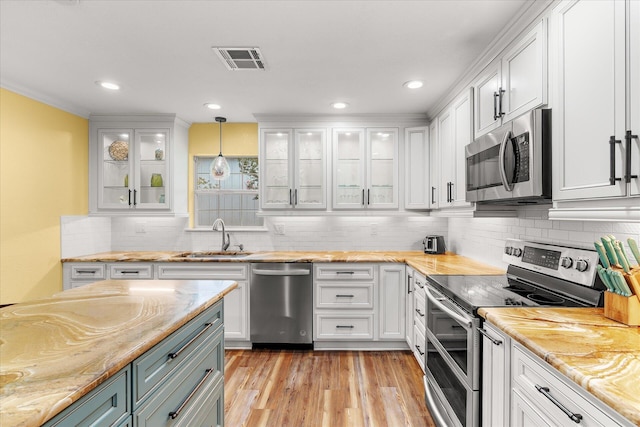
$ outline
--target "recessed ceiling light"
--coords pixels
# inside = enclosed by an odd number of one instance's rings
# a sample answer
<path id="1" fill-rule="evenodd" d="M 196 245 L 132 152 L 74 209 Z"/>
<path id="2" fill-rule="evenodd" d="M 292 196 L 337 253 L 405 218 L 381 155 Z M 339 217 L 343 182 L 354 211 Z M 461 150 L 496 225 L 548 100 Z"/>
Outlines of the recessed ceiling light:
<path id="1" fill-rule="evenodd" d="M 208 108 L 213 110 L 217 110 L 221 109 L 221 106 L 217 104 L 211 103 L 205 103 L 204 106 Z"/>
<path id="2" fill-rule="evenodd" d="M 103 88 L 111 90 L 119 90 L 120 88 L 121 87 L 117 84 L 112 82 L 104 81 L 96 81 L 95 83 Z"/>
<path id="3" fill-rule="evenodd" d="M 348 105 L 347 103 L 343 102 L 335 102 L 330 105 L 335 109 L 343 109 L 347 107 Z"/>
<path id="4" fill-rule="evenodd" d="M 403 84 L 403 86 L 408 88 L 411 89 L 415 89 L 420 88 L 423 86 L 423 82 L 418 80 L 411 80 L 413 81 L 408 81 Z"/>

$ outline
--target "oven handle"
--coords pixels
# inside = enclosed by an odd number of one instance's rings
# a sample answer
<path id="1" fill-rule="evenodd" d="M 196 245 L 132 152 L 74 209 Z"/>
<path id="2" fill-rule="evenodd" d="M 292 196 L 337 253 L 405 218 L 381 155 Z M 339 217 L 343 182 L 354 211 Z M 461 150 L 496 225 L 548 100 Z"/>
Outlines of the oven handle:
<path id="1" fill-rule="evenodd" d="M 424 288 L 427 298 L 441 310 L 454 319 L 460 323 L 467 325 L 468 328 L 473 328 L 472 321 L 455 312 L 449 308 L 444 305 L 441 301 L 447 300 L 447 297 L 436 298 L 431 292 L 428 286 L 425 286 Z"/>
<path id="2" fill-rule="evenodd" d="M 445 419 L 440 412 L 438 407 L 436 404 L 431 392 L 427 379 L 425 374 L 423 378 L 425 392 L 425 396 L 428 403 L 429 411 L 433 418 L 437 418 L 436 424 L 439 425 L 444 426 L 448 425 Z"/>
<path id="3" fill-rule="evenodd" d="M 499 156 L 500 163 L 499 166 L 500 175 L 503 186 L 505 190 L 510 192 L 513 191 L 513 184 L 508 182 L 506 174 L 505 165 L 506 146 L 511 134 L 511 131 L 507 131 L 500 145 Z"/>

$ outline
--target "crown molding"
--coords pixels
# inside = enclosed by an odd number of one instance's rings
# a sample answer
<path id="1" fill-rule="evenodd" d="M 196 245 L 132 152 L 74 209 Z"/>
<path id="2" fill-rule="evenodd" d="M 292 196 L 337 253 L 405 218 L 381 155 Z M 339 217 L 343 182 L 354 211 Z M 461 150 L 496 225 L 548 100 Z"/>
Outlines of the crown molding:
<path id="1" fill-rule="evenodd" d="M 88 119 L 90 115 L 90 111 L 71 103 L 55 98 L 43 93 L 12 82 L 5 79 L 0 79 L 0 87 L 7 90 L 29 98 L 34 100 L 83 118 Z"/>

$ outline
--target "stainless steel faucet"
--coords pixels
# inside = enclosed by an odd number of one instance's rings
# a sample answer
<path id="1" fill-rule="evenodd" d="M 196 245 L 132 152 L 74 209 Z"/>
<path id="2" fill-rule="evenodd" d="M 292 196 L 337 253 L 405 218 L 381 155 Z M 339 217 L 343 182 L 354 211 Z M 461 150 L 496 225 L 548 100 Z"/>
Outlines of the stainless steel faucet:
<path id="1" fill-rule="evenodd" d="M 230 245 L 230 238 L 229 234 L 225 232 L 225 226 L 224 222 L 221 218 L 217 218 L 214 222 L 211 228 L 215 231 L 222 231 L 222 240 L 221 251 L 226 251 Z"/>

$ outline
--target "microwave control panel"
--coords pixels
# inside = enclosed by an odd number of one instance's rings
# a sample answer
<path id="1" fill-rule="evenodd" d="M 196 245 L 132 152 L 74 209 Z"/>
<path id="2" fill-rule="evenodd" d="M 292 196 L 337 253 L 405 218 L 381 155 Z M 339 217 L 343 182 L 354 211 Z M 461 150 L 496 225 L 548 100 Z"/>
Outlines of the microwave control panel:
<path id="1" fill-rule="evenodd" d="M 515 170 L 514 183 L 530 181 L 530 156 L 529 131 L 511 138 L 514 149 L 515 165 Z"/>

